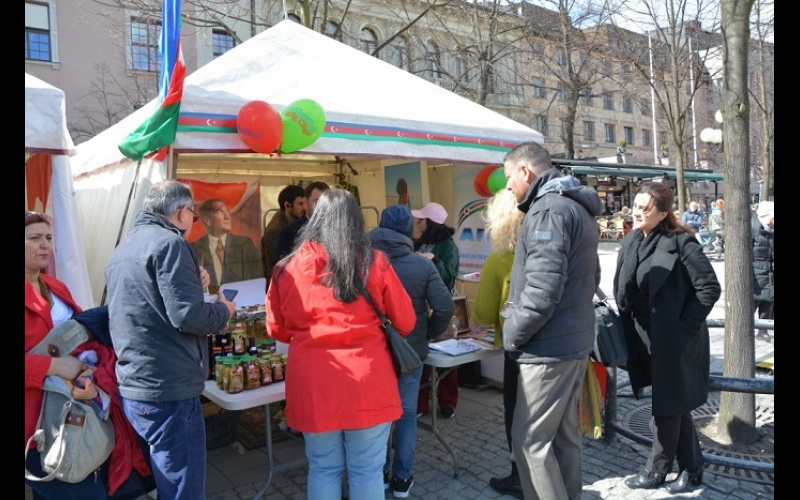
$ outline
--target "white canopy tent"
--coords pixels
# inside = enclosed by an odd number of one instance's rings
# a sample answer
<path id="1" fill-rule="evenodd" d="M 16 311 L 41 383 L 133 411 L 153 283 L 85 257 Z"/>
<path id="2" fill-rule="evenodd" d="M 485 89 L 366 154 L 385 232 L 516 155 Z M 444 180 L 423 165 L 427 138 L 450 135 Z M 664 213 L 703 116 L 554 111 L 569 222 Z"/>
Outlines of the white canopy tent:
<path id="1" fill-rule="evenodd" d="M 42 179 L 46 189 L 34 195 L 35 199 L 26 198 L 26 208 L 54 215 L 55 276 L 67 285 L 77 303 L 84 308 L 94 307 L 95 303 L 92 295 L 76 201 L 74 195 L 69 156 L 75 148 L 67 129 L 64 92 L 26 73 L 25 78 L 25 143 L 26 165 L 29 159 L 38 165 L 34 157 L 38 155 L 48 155 L 53 171 L 49 179 Z M 29 180 L 26 174 L 26 187 Z"/>
<path id="2" fill-rule="evenodd" d="M 178 173 L 190 170 L 192 165 L 210 159 L 229 159 L 236 156 L 238 164 L 247 163 L 247 172 L 295 172 L 335 163 L 338 157 L 372 160 L 399 159 L 456 164 L 499 164 L 504 154 L 516 144 L 527 141 L 543 142 L 543 136 L 534 130 L 383 61 L 287 20 L 253 37 L 186 77 L 178 131 L 173 151 Z M 176 174 L 167 172 L 166 164 L 147 158 L 138 165 L 121 155 L 116 145 L 154 112 L 155 100 L 78 148 L 72 166 L 90 259 L 101 268 L 116 244 L 117 232 L 106 228 L 128 227 L 151 184 Z M 279 155 L 253 154 L 241 140 L 236 131 L 236 116 L 243 105 L 254 100 L 266 101 L 279 112 L 293 102 L 303 98 L 315 100 L 326 113 L 326 127 L 320 139 L 298 153 Z M 92 271 L 93 287 L 103 289 L 102 269 Z M 129 208 L 125 203 L 130 192 L 133 196 Z"/>

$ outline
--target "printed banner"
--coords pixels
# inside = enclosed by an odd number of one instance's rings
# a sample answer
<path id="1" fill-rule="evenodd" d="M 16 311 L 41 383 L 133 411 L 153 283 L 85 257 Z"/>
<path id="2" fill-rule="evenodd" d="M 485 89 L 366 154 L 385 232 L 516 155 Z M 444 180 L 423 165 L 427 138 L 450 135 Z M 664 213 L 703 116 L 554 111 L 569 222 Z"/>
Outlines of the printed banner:
<path id="1" fill-rule="evenodd" d="M 455 240 L 459 250 L 460 261 L 459 274 L 466 274 L 480 271 L 487 257 L 491 251 L 491 246 L 484 233 L 485 223 L 482 215 L 486 208 L 488 198 L 493 196 L 487 185 L 488 174 L 497 169 L 498 165 L 484 166 L 462 165 L 453 165 L 454 187 L 454 207 L 457 211 Z"/>

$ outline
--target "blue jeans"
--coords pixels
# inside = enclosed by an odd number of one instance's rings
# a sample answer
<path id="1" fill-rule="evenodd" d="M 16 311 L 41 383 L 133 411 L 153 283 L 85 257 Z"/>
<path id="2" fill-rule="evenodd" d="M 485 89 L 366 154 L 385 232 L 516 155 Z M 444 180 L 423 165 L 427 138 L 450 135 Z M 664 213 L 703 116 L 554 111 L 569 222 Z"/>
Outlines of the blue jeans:
<path id="1" fill-rule="evenodd" d="M 421 365 L 418 369 L 398 379 L 398 386 L 403 412 L 401 418 L 395 423 L 394 438 L 394 461 L 392 465 L 393 476 L 406 481 L 411 475 L 411 469 L 415 454 L 415 448 L 417 432 L 417 403 L 423 367 Z M 389 470 L 391 448 L 387 448 L 386 461 L 383 470 Z"/>
<path id="2" fill-rule="evenodd" d="M 123 410 L 136 432 L 149 446 L 151 467 L 157 487 L 159 500 L 176 500 L 180 499 L 193 500 L 205 499 L 206 469 L 206 439 L 205 424 L 200 399 L 196 398 L 165 402 L 149 402 L 121 398 Z"/>
<path id="3" fill-rule="evenodd" d="M 355 430 L 339 430 L 321 433 L 304 433 L 305 449 L 309 464 L 307 498 L 317 500 L 341 500 L 343 473 L 346 466 L 348 474 L 349 500 L 372 500 L 385 498 L 382 473 L 391 422 L 368 428 Z"/>

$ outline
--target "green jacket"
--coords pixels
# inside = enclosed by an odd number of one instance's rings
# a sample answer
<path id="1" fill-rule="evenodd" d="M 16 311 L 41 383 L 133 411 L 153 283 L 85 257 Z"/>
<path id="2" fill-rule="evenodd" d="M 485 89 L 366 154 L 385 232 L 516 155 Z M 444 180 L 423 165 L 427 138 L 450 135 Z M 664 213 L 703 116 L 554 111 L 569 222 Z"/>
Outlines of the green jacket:
<path id="1" fill-rule="evenodd" d="M 447 288 L 453 293 L 455 286 L 455 280 L 457 276 L 459 268 L 459 252 L 457 246 L 452 238 L 448 238 L 435 245 L 433 251 L 434 257 L 433 261 Z"/>
<path id="2" fill-rule="evenodd" d="M 499 313 L 508 298 L 514 254 L 510 251 L 492 252 L 487 258 L 482 268 L 473 313 L 473 317 L 478 324 L 485 325 L 494 324 L 494 342 L 497 347 L 502 347 L 502 326 L 505 320 Z"/>

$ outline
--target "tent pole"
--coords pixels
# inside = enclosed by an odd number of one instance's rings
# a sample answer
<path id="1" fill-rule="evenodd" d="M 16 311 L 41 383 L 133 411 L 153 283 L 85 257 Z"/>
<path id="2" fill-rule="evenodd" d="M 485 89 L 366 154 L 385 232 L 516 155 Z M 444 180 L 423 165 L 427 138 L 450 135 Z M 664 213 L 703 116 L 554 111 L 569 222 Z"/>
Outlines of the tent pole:
<path id="1" fill-rule="evenodd" d="M 128 212 L 130 208 L 131 202 L 135 189 L 135 187 L 138 181 L 139 173 L 142 160 L 141 158 L 137 163 L 137 164 L 133 181 L 129 193 L 125 208 L 119 229 L 117 238 L 115 244 L 115 248 L 119 245 L 122 235 Z M 100 307 L 104 305 L 107 297 L 107 284 L 104 284 L 104 288 L 100 303 Z"/>
<path id="2" fill-rule="evenodd" d="M 167 160 L 167 167 L 166 178 L 172 180 L 176 179 L 176 157 L 174 153 L 174 145 L 169 145 L 167 154 L 166 158 Z"/>

